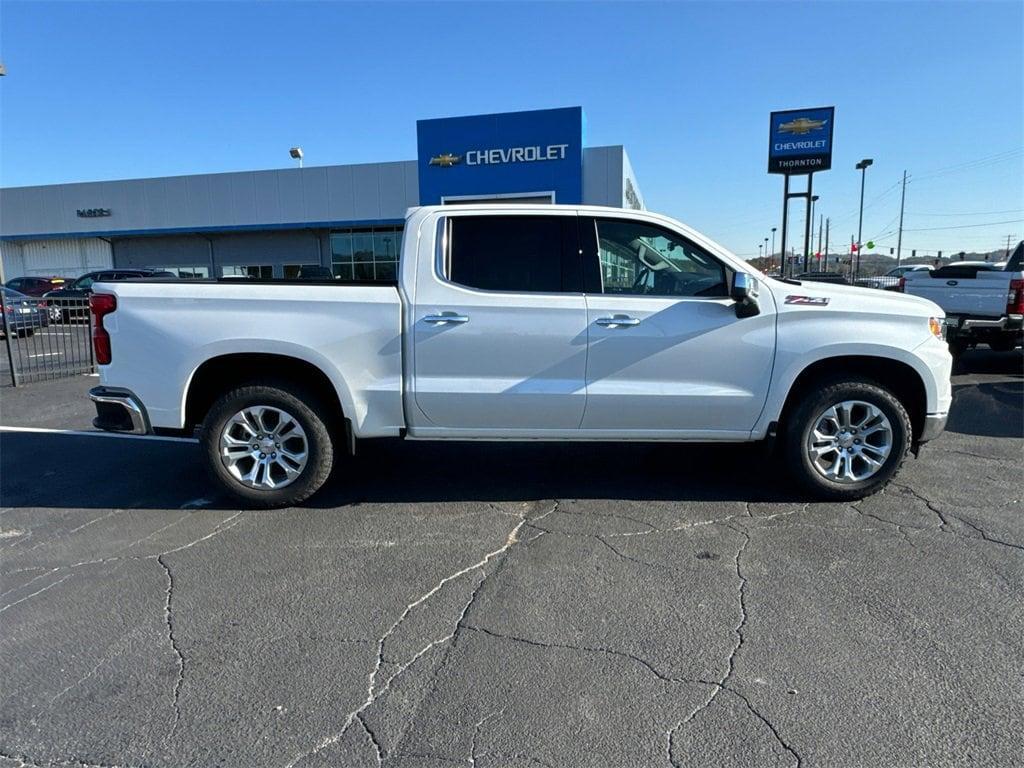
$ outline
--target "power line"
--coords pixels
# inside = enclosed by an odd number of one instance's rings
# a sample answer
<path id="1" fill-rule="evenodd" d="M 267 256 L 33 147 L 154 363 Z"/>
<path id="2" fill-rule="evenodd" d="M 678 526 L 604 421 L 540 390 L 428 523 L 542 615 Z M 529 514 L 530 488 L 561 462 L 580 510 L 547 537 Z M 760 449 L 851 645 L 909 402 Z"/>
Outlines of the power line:
<path id="1" fill-rule="evenodd" d="M 905 229 L 904 232 L 947 230 L 969 228 L 990 226 L 994 226 L 1009 223 L 1016 223 L 1024 221 L 1024 219 L 1008 220 L 975 224 L 958 225 L 950 226 L 925 228 Z"/>
<path id="2" fill-rule="evenodd" d="M 1024 210 L 1024 208 L 1017 208 L 1008 210 L 994 211 L 970 212 L 949 212 L 935 213 L 913 212 L 907 212 L 907 215 L 944 217 L 965 216 L 988 215 L 995 215 L 1013 213 L 1017 213 Z"/>

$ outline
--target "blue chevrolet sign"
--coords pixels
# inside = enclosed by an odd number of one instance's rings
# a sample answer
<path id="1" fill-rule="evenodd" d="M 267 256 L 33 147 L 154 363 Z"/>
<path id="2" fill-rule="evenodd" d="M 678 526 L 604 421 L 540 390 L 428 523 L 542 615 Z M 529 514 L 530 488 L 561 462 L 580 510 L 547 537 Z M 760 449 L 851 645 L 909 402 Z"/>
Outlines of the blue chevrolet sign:
<path id="1" fill-rule="evenodd" d="M 585 120 L 581 106 L 557 109 L 423 120 L 417 121 L 419 195 L 421 204 L 426 205 L 466 198 L 481 198 L 522 195 L 550 194 L 555 203 L 581 203 L 583 195 L 582 172 L 582 156 Z"/>
<path id="2" fill-rule="evenodd" d="M 819 108 L 773 112 L 770 117 L 769 162 L 768 172 L 780 174 L 806 174 L 830 169 L 831 165 L 834 112 L 834 107 Z"/>

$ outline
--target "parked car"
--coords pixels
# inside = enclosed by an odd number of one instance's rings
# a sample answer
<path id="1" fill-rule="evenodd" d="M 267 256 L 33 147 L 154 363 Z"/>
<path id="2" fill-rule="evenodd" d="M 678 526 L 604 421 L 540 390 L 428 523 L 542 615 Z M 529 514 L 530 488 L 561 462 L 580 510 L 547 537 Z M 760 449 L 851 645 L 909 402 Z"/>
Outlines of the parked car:
<path id="1" fill-rule="evenodd" d="M 842 273 L 820 272 L 806 272 L 799 274 L 796 278 L 801 281 L 806 281 L 828 283 L 849 285 L 849 281 Z"/>
<path id="2" fill-rule="evenodd" d="M 218 485 L 251 506 L 288 505 L 306 499 L 326 481 L 335 459 L 361 439 L 403 436 L 419 440 L 558 440 L 747 442 L 777 438 L 793 476 L 819 497 L 850 500 L 879 490 L 897 473 L 907 453 L 942 432 L 951 400 L 951 355 L 942 338 L 942 311 L 930 301 L 893 293 L 818 283 L 773 280 L 680 222 L 648 212 L 591 206 L 468 205 L 410 208 L 396 283 L 178 281 L 97 283 L 93 293 L 94 347 L 102 384 L 91 391 L 101 430 L 200 435 L 203 459 Z"/>
<path id="3" fill-rule="evenodd" d="M 900 279 L 909 273 L 922 271 L 926 272 L 932 270 L 931 265 L 919 264 L 917 265 L 903 265 L 889 270 L 882 275 L 878 276 L 863 278 L 858 280 L 856 284 L 872 288 L 886 290 L 891 290 L 895 291 L 899 290 Z"/>
<path id="4" fill-rule="evenodd" d="M 947 336 L 952 352 L 958 354 L 979 343 L 983 343 L 997 351 L 1009 351 L 1024 343 L 1024 273 L 1022 269 L 1022 255 L 1024 251 L 1024 241 L 1020 241 L 1008 262 L 960 262 L 945 266 L 927 273 L 908 273 L 901 282 L 901 290 L 908 294 L 926 298 L 941 306 L 946 313 Z"/>
<path id="5" fill-rule="evenodd" d="M 4 297 L 3 328 L 3 333 L 8 336 L 12 333 L 18 337 L 32 336 L 36 330 L 49 326 L 49 317 L 46 301 L 25 295 L 5 287 L 0 287 Z"/>
<path id="6" fill-rule="evenodd" d="M 60 290 L 70 281 L 63 277 L 48 277 L 27 276 L 11 279 L 4 285 L 8 288 L 28 296 L 41 297 L 47 292 Z"/>
<path id="7" fill-rule="evenodd" d="M 60 319 L 66 323 L 75 320 L 87 320 L 89 311 L 87 300 L 92 291 L 93 283 L 102 281 L 106 282 L 142 278 L 177 278 L 174 273 L 164 270 L 134 269 L 110 269 L 87 272 L 57 291 L 51 291 L 43 294 L 44 298 L 55 299 L 54 305 L 60 309 Z"/>

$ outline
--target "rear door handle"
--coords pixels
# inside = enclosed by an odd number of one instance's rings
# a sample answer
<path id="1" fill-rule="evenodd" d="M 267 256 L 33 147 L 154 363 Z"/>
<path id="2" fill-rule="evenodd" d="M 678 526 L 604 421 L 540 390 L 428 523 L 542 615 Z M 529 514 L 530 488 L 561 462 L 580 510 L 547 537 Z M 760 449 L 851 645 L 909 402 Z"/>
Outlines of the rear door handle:
<path id="1" fill-rule="evenodd" d="M 640 319 L 631 317 L 624 315 L 617 315 L 610 317 L 604 317 L 596 319 L 596 324 L 605 327 L 636 326 L 640 324 Z"/>
<path id="2" fill-rule="evenodd" d="M 441 313 L 439 314 L 428 315 L 423 318 L 424 322 L 432 324 L 462 324 L 470 321 L 468 316 L 452 313 Z"/>

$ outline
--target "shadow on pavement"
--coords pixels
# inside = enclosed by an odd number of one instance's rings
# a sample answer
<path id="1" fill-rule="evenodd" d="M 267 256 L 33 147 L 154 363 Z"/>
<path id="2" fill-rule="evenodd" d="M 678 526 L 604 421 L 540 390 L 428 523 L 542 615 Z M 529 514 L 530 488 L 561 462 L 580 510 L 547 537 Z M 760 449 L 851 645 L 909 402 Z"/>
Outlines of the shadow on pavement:
<path id="1" fill-rule="evenodd" d="M 644 500 L 793 502 L 805 500 L 761 445 L 708 446 L 659 444 L 457 443 L 424 443 L 381 440 L 361 443 L 358 456 L 341 461 L 326 487 L 304 506 L 328 508 L 363 502 L 522 501 L 552 498 L 598 498 Z M 235 508 L 229 498 L 217 496 L 203 469 L 198 444 L 36 433 L 1 433 L 0 438 L 0 496 L 5 507 L 175 509 L 190 505 L 216 509 Z"/>
<path id="2" fill-rule="evenodd" d="M 986 349 L 967 352 L 957 361 L 957 368 L 954 376 L 953 401 L 947 426 L 948 431 L 974 436 L 1024 438 L 1024 359 L 1020 352 L 998 353 Z M 993 381 L 971 381 L 973 377 L 985 377 L 991 375 L 999 377 Z"/>

